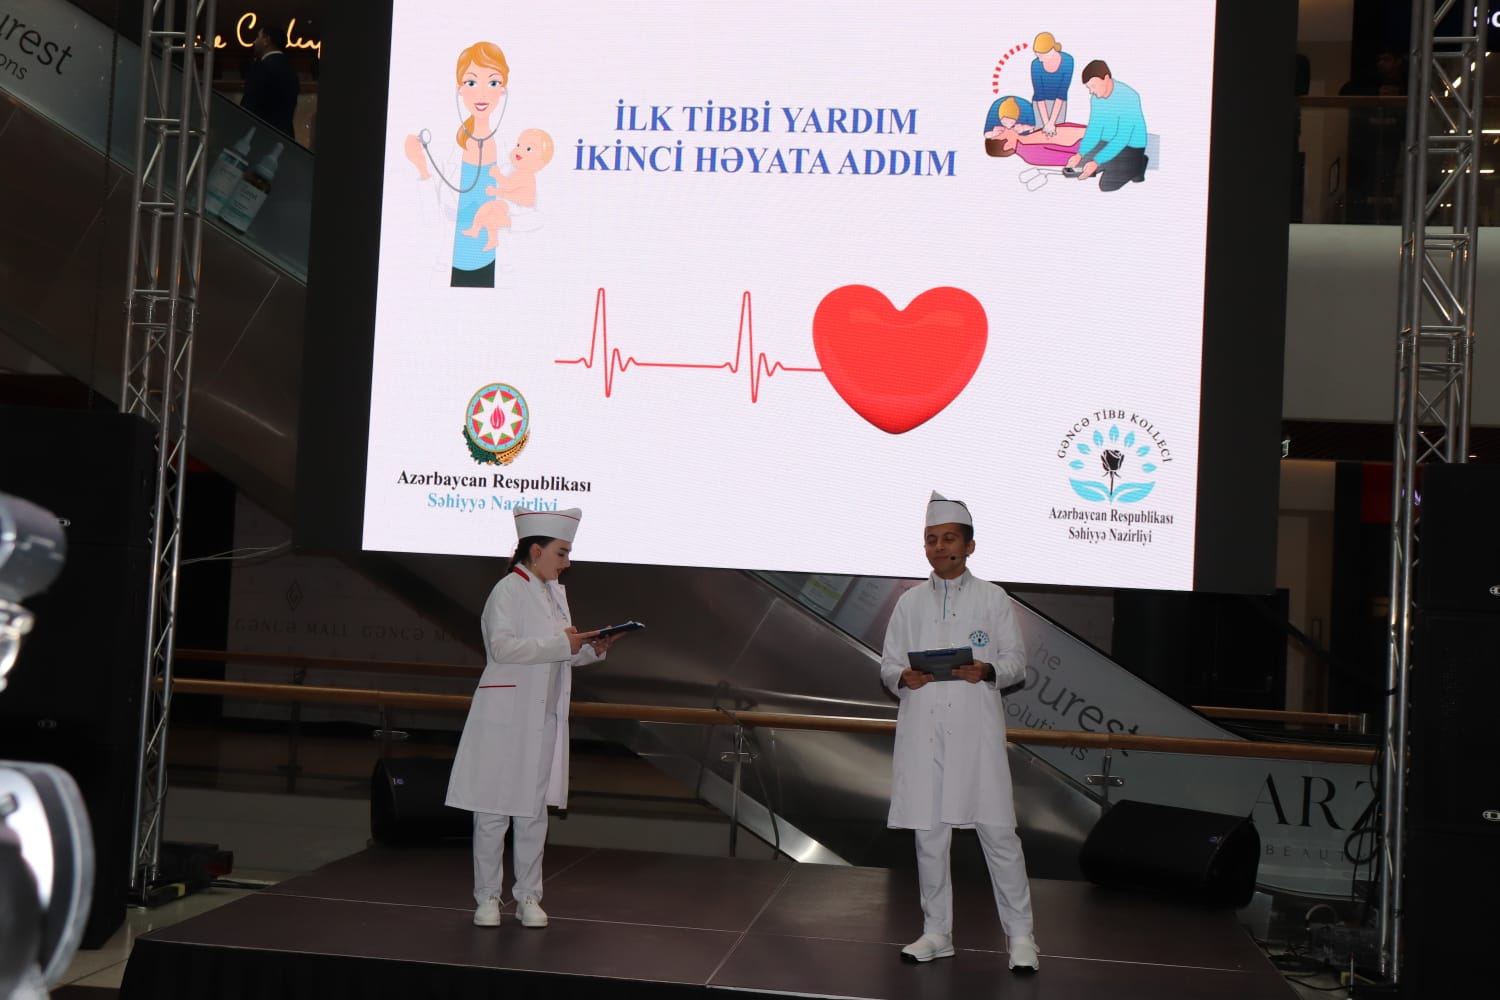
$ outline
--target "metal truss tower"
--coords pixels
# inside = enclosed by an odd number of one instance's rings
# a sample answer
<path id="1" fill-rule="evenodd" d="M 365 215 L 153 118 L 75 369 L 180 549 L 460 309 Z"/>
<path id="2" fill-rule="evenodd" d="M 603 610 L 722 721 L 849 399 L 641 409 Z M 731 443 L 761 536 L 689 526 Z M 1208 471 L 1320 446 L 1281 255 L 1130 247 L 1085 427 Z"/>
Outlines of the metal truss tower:
<path id="1" fill-rule="evenodd" d="M 143 0 L 140 93 L 130 237 L 131 250 L 120 410 L 146 418 L 155 431 L 156 481 L 150 540 L 152 554 L 147 641 L 144 653 L 132 847 L 131 896 L 144 902 L 158 877 L 166 789 L 166 747 L 172 695 L 172 672 L 193 344 L 198 310 L 204 188 L 212 74 L 214 11 L 213 0 Z"/>
<path id="2" fill-rule="evenodd" d="M 1403 889 L 1410 676 L 1413 669 L 1412 650 L 1414 573 L 1419 557 L 1419 506 L 1417 469 L 1426 462 L 1467 462 L 1478 243 L 1478 187 L 1488 6 L 1468 0 L 1413 0 L 1396 367 L 1391 563 L 1386 718 L 1382 759 L 1379 923 L 1382 973 L 1394 983 L 1401 979 Z"/>

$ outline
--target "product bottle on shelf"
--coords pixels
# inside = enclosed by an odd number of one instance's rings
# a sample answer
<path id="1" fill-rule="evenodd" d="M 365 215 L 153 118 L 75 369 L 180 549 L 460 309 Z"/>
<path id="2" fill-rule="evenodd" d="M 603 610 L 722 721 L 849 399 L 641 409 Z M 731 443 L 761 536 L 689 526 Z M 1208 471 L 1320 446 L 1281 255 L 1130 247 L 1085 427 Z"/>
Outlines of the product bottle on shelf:
<path id="1" fill-rule="evenodd" d="M 226 146 L 219 155 L 206 181 L 205 190 L 205 213 L 211 216 L 219 214 L 229 196 L 248 168 L 252 137 L 255 131 L 252 126 L 239 141 L 232 146 Z"/>
<path id="2" fill-rule="evenodd" d="M 243 233 L 248 229 L 261 209 L 271 189 L 283 143 L 277 142 L 269 154 L 261 158 L 255 167 L 245 172 L 226 200 L 220 212 L 220 218 L 230 227 Z"/>

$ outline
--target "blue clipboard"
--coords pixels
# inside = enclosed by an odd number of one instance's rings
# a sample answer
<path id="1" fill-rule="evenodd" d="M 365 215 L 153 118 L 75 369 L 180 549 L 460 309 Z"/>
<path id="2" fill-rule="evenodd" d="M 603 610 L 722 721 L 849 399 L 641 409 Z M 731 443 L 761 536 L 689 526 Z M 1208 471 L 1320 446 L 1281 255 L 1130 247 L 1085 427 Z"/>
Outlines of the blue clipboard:
<path id="1" fill-rule="evenodd" d="M 958 679 L 953 673 L 954 668 L 973 663 L 972 648 L 968 646 L 960 647 L 914 651 L 908 652 L 908 660 L 911 668 L 931 675 L 935 681 L 949 681 Z"/>
<path id="2" fill-rule="evenodd" d="M 606 627 L 598 630 L 596 637 L 601 638 L 617 634 L 642 630 L 646 627 L 642 623 L 632 620 L 619 624 Z"/>

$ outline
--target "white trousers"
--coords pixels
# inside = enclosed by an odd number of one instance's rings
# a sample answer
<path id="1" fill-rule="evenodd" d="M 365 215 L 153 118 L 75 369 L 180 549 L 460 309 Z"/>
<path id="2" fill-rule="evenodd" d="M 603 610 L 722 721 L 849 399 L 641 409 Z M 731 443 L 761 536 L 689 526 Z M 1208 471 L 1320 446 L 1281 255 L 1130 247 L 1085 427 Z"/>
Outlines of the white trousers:
<path id="1" fill-rule="evenodd" d="M 1002 927 L 1009 938 L 1032 935 L 1033 923 L 1028 880 L 1021 843 L 1014 826 L 976 825 L 989 872 L 996 905 Z M 953 923 L 950 860 L 952 825 L 938 823 L 932 830 L 915 830 L 918 874 L 925 933 L 951 936 Z"/>
<path id="2" fill-rule="evenodd" d="M 542 862 L 548 824 L 546 797 L 557 727 L 556 715 L 549 712 L 543 735 L 542 763 L 534 801 L 538 806 L 531 817 L 516 817 L 475 811 L 473 819 L 474 896 L 477 903 L 482 904 L 491 897 L 502 898 L 504 844 L 507 830 L 513 830 L 512 859 L 513 881 L 511 899 L 519 901 L 531 896 L 540 902 L 542 895 L 543 867 Z"/>
<path id="3" fill-rule="evenodd" d="M 1007 937 L 1019 937 L 1033 934 L 1033 922 L 1028 879 L 1021 842 L 1014 826 L 975 824 L 990 877 L 1000 922 Z M 931 830 L 914 830 L 921 904 L 924 916 L 924 934 L 951 936 L 953 922 L 950 853 L 953 826 L 936 819 Z M 934 743 L 933 777 L 934 799 L 933 817 L 941 817 L 945 743 L 943 727 L 938 725 Z"/>

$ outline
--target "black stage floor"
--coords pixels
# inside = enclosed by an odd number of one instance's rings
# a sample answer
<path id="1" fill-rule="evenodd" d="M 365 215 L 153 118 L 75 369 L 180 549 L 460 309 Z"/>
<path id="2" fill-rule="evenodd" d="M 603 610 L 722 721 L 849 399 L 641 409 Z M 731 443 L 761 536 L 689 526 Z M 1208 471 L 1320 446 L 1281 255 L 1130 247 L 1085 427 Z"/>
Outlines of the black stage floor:
<path id="1" fill-rule="evenodd" d="M 902 964 L 898 948 L 921 933 L 914 872 L 560 847 L 548 848 L 545 904 L 552 921 L 547 930 L 525 930 L 509 914 L 499 929 L 473 927 L 468 845 L 432 849 L 374 848 L 141 938 L 134 946 L 121 989 L 122 998 L 419 998 L 484 996 L 601 998 L 694 996 L 888 998 L 1078 998 L 1296 998 L 1295 993 L 1229 912 L 1106 890 L 1085 883 L 1036 880 L 1032 892 L 1043 965 L 1034 977 L 1010 974 L 988 884 L 955 885 L 956 957 L 920 966 Z"/>

